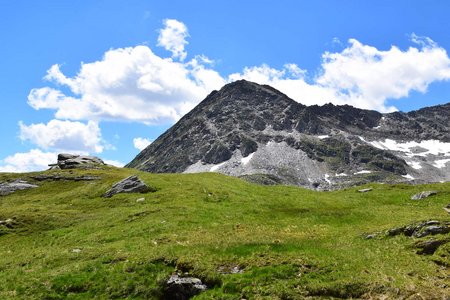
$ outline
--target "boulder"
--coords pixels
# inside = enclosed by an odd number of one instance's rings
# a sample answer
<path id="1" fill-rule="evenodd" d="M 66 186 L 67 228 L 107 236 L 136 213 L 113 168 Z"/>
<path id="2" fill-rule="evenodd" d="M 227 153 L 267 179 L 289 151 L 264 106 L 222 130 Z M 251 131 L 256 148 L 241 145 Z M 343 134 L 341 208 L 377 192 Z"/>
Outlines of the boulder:
<path id="1" fill-rule="evenodd" d="M 104 197 L 109 198 L 116 194 L 121 193 L 139 193 L 154 192 L 157 190 L 147 185 L 140 179 L 136 176 L 132 175 L 114 184 L 104 195 Z"/>
<path id="2" fill-rule="evenodd" d="M 93 156 L 84 156 L 65 153 L 60 153 L 62 154 L 58 154 L 57 164 L 50 164 L 50 169 L 63 169 L 84 168 L 94 168 L 103 165 L 105 165 L 104 161 L 97 157 Z"/>
<path id="3" fill-rule="evenodd" d="M 431 191 L 423 191 L 412 196 L 411 199 L 412 200 L 421 200 L 433 195 L 436 195 L 437 193 L 437 191 L 433 191 L 433 190 Z"/>
<path id="4" fill-rule="evenodd" d="M 19 179 L 16 180 L 12 182 L 0 183 L 0 196 L 4 196 L 12 193 L 18 190 L 22 190 L 39 187 L 37 185 L 31 184 L 26 181 Z"/>
<path id="5" fill-rule="evenodd" d="M 176 274 L 171 276 L 165 284 L 164 291 L 163 299 L 178 300 L 190 299 L 192 297 L 199 294 L 207 289 L 207 287 L 200 279 L 192 277 L 181 277 Z"/>

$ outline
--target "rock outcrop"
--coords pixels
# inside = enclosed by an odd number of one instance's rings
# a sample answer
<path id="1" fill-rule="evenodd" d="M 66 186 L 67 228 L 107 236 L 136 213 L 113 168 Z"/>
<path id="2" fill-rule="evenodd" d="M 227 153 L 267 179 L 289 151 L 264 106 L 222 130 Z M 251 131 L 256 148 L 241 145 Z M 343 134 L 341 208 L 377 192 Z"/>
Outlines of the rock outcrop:
<path id="1" fill-rule="evenodd" d="M 116 194 L 121 193 L 142 193 L 153 192 L 157 190 L 149 186 L 136 176 L 132 175 L 114 184 L 104 195 L 104 197 L 109 198 Z"/>
<path id="2" fill-rule="evenodd" d="M 14 191 L 23 190 L 39 187 L 36 185 L 32 184 L 20 179 L 18 179 L 12 182 L 8 182 L 0 183 L 0 196 L 4 196 L 16 192 Z"/>
<path id="3" fill-rule="evenodd" d="M 437 191 L 423 191 L 421 192 L 416 194 L 412 196 L 411 195 L 411 200 L 421 200 L 437 194 Z"/>
<path id="4" fill-rule="evenodd" d="M 57 162 L 56 164 L 50 164 L 50 169 L 68 169 L 81 168 L 86 169 L 97 168 L 100 166 L 105 165 L 104 161 L 97 157 L 93 156 L 85 156 L 63 153 L 58 155 Z"/>

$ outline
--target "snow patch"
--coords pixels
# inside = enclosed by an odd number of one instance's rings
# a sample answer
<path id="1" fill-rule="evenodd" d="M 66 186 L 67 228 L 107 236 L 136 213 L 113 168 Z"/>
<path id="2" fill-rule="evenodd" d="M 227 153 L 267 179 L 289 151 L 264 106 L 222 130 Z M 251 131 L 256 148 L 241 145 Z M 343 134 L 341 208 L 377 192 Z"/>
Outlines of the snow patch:
<path id="1" fill-rule="evenodd" d="M 372 141 L 368 143 L 375 147 L 380 149 L 387 150 L 403 152 L 408 156 L 425 156 L 429 154 L 435 155 L 442 154 L 446 155 L 450 155 L 450 143 L 442 142 L 438 140 L 424 140 L 420 142 L 411 141 L 407 142 L 398 142 L 394 140 L 388 139 L 383 140 L 385 141 Z M 425 149 L 425 151 L 418 153 L 412 150 L 418 147 Z M 361 140 L 365 141 L 364 139 L 360 137 Z"/>
<path id="2" fill-rule="evenodd" d="M 406 175 L 402 175 L 402 177 L 403 177 L 410 180 L 412 180 L 416 179 L 409 174 Z"/>
<path id="3" fill-rule="evenodd" d="M 217 170 L 226 163 L 226 161 L 215 165 L 214 165 L 210 168 L 210 172 L 213 172 Z"/>
<path id="4" fill-rule="evenodd" d="M 246 165 L 252 158 L 255 152 L 254 152 L 250 154 L 246 157 L 244 157 L 241 159 L 241 163 L 244 165 Z"/>
<path id="5" fill-rule="evenodd" d="M 442 159 L 440 160 L 436 160 L 434 164 L 433 165 L 438 168 L 444 168 L 449 161 L 450 163 L 450 159 Z"/>
<path id="6" fill-rule="evenodd" d="M 325 174 L 324 177 L 325 181 L 329 184 L 333 183 L 330 181 L 332 180 L 329 180 L 330 175 L 329 174 Z"/>
<path id="7" fill-rule="evenodd" d="M 320 135 L 322 136 L 317 136 L 318 139 L 324 139 L 329 137 L 329 135 Z"/>
<path id="8" fill-rule="evenodd" d="M 355 175 L 358 174 L 368 174 L 372 173 L 372 171 L 366 170 L 361 170 L 363 171 L 359 171 L 354 173 Z"/>
<path id="9" fill-rule="evenodd" d="M 405 162 L 413 168 L 413 169 L 417 169 L 417 170 L 422 168 L 421 164 L 419 163 L 421 162 L 413 161 L 407 161 Z"/>

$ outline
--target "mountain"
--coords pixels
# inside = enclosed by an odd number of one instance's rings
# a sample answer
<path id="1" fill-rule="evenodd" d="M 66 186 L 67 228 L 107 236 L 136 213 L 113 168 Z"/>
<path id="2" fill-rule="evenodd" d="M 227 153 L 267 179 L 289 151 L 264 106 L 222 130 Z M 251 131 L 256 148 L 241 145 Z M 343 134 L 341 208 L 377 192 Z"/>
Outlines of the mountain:
<path id="1" fill-rule="evenodd" d="M 221 90 L 212 92 L 198 105 L 133 159 L 127 166 L 150 172 L 167 173 L 218 172 L 266 184 L 291 184 L 313 189 L 326 190 L 374 181 L 381 182 L 402 182 L 409 181 L 417 183 L 445 181 L 450 180 L 450 103 L 422 109 L 406 113 L 398 112 L 383 114 L 375 111 L 359 109 L 348 105 L 338 106 L 332 104 L 308 106 L 298 103 L 272 87 L 241 80 L 225 85 Z"/>

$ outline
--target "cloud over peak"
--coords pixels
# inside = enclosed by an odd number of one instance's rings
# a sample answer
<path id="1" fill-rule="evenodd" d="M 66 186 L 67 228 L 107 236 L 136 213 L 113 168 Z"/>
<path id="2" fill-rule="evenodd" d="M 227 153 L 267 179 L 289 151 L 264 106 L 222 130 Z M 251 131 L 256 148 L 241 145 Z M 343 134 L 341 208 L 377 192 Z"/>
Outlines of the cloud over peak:
<path id="1" fill-rule="evenodd" d="M 187 43 L 186 38 L 189 37 L 188 30 L 185 24 L 177 20 L 173 19 L 164 19 L 163 23 L 165 27 L 159 31 L 158 42 L 158 46 L 161 46 L 172 53 L 172 58 L 177 58 L 182 61 L 186 59 L 187 53 L 184 48 Z"/>

